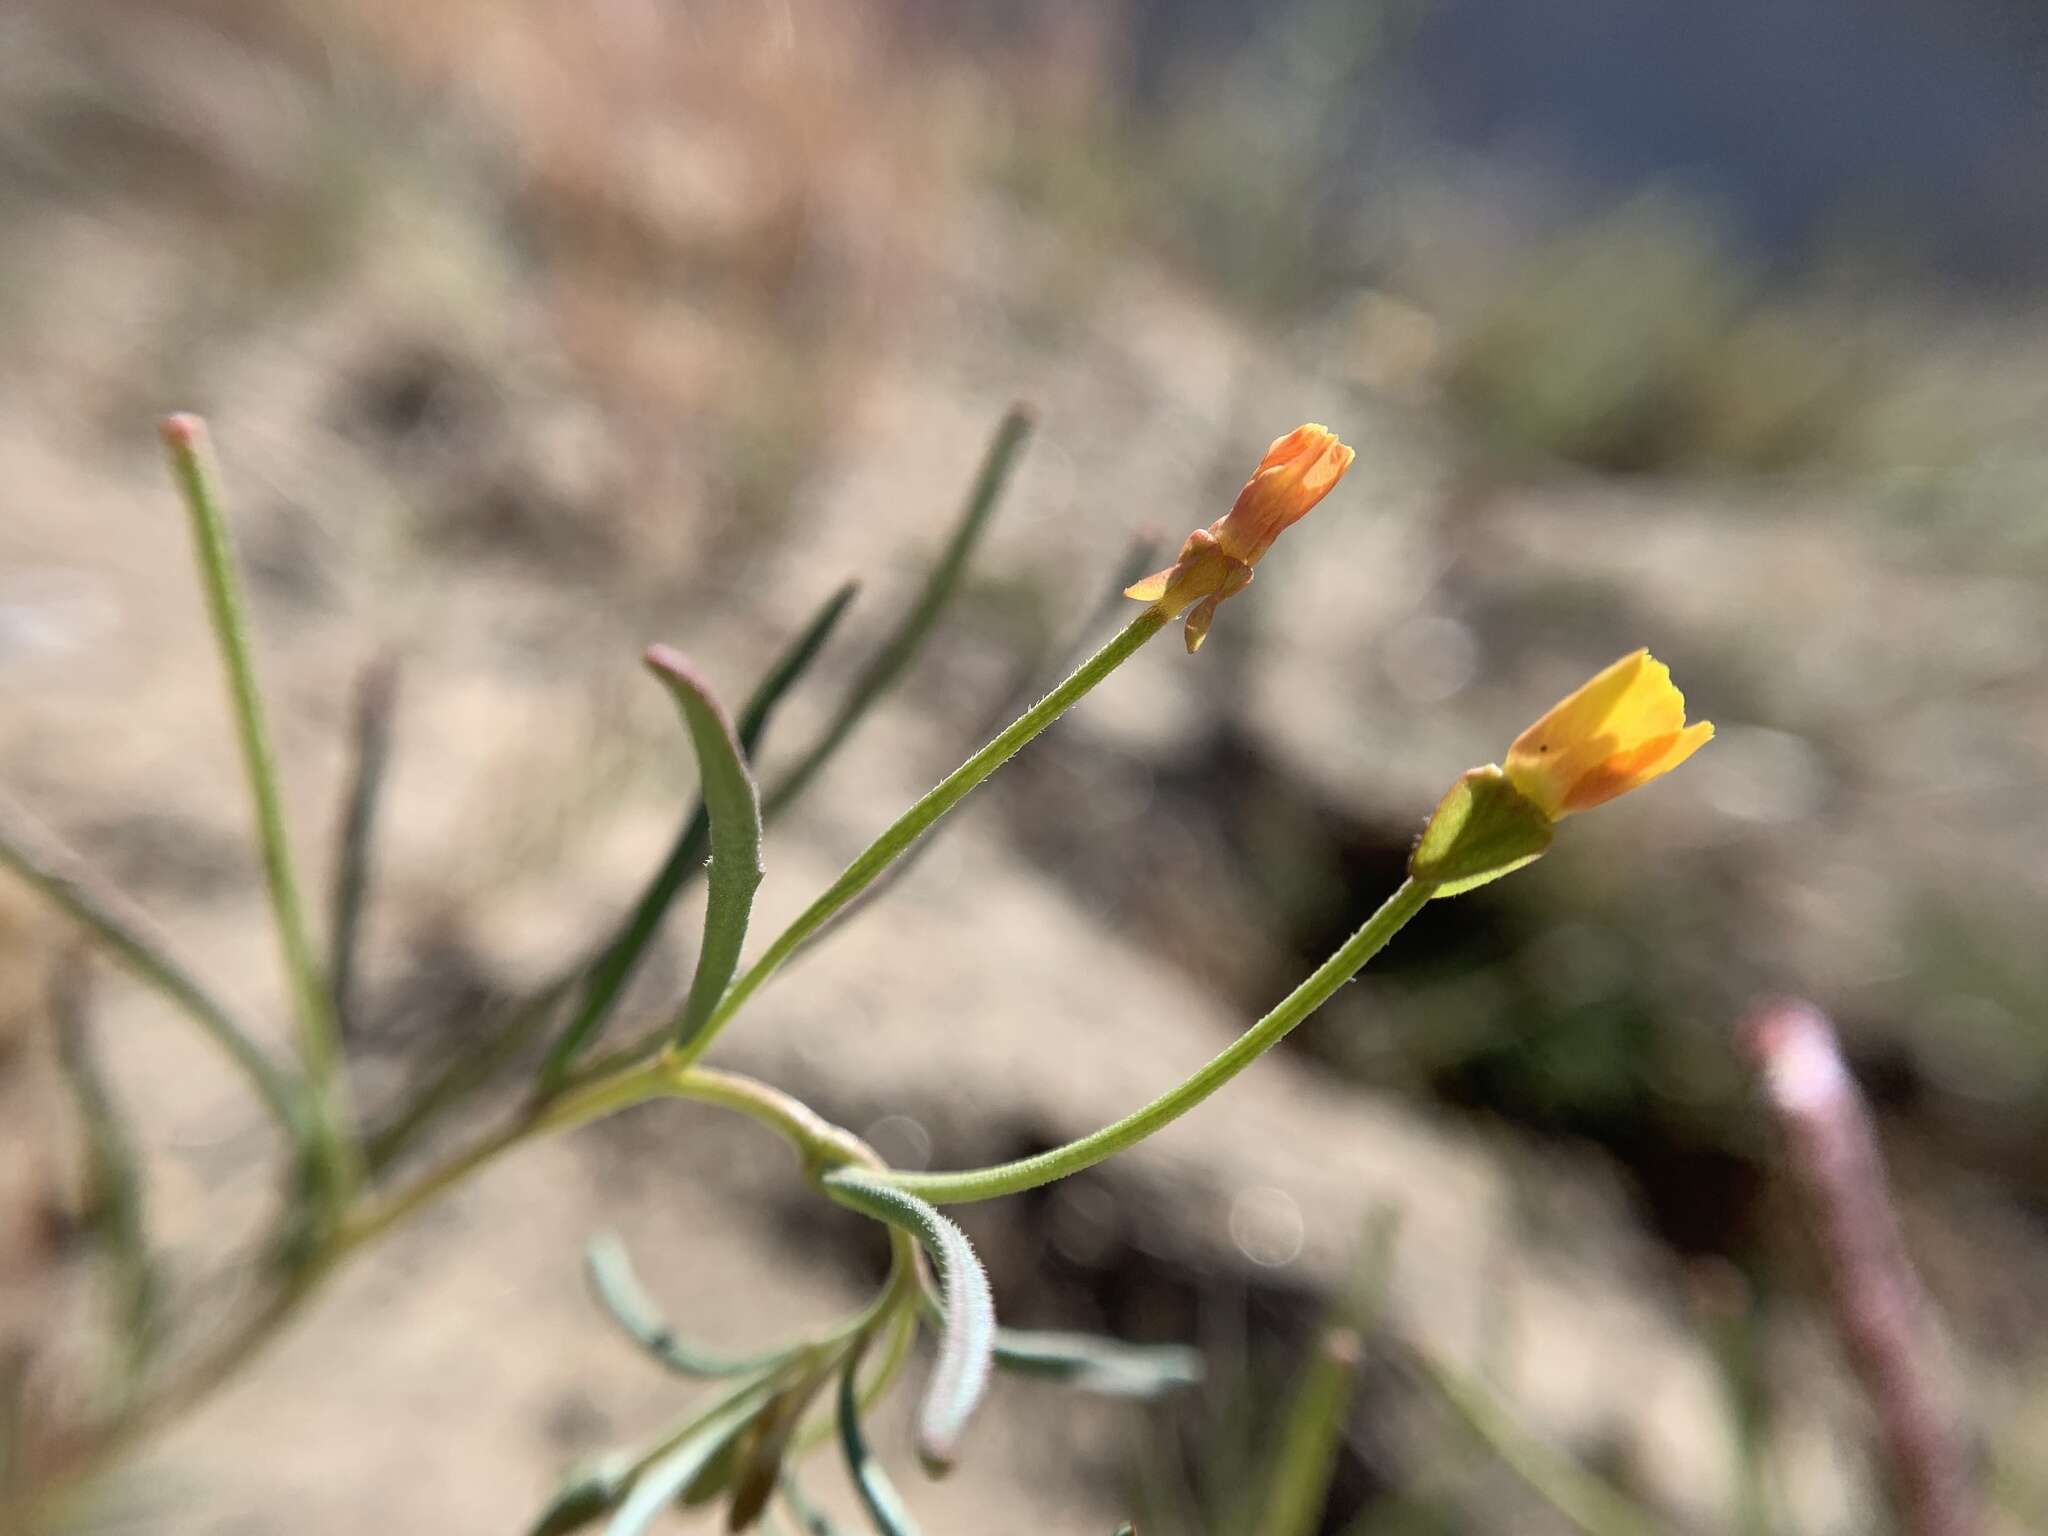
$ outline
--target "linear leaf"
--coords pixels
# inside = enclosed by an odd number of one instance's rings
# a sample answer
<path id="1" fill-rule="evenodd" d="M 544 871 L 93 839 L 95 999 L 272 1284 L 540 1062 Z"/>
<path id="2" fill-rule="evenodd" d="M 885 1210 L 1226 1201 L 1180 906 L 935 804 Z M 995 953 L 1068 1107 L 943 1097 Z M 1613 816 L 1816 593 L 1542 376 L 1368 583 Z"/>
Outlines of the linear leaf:
<path id="1" fill-rule="evenodd" d="M 1269 1536 L 1311 1536 L 1319 1529 L 1357 1379 L 1361 1348 L 1359 1336 L 1347 1327 L 1331 1327 L 1324 1332 L 1285 1410 L 1274 1469 L 1267 1493 L 1267 1515 L 1257 1529 Z"/>
<path id="2" fill-rule="evenodd" d="M 884 1469 L 869 1451 L 860 1426 L 856 1381 L 859 1359 L 858 1351 L 848 1361 L 840 1379 L 837 1415 L 841 1444 L 851 1478 L 869 1516 L 881 1536 L 919 1536 L 918 1528 Z"/>
<path id="3" fill-rule="evenodd" d="M 1311 1536 L 1322 1527 L 1322 1518 L 1358 1379 L 1364 1338 L 1377 1324 L 1389 1285 L 1400 1217 L 1394 1208 L 1380 1208 L 1370 1218 L 1349 1285 L 1324 1330 L 1285 1411 L 1266 1497 L 1266 1513 L 1258 1528 L 1263 1536 Z"/>
<path id="4" fill-rule="evenodd" d="M 790 1351 L 776 1350 L 749 1357 L 727 1357 L 682 1341 L 640 1284 L 624 1244 L 614 1235 L 604 1234 L 590 1240 L 585 1252 L 585 1273 L 594 1296 L 628 1336 L 668 1370 L 690 1377 L 724 1377 L 748 1374 L 781 1363 Z"/>
<path id="5" fill-rule="evenodd" d="M 779 1491 L 805 1536 L 839 1536 L 837 1527 L 807 1495 L 791 1469 L 785 1465 L 780 1480 Z"/>
<path id="6" fill-rule="evenodd" d="M 686 1044 L 703 1027 L 736 972 L 755 893 L 762 879 L 760 801 L 732 725 L 714 696 L 681 655 L 660 645 L 647 652 L 647 665 L 672 693 L 684 717 L 699 765 L 710 823 L 711 864 L 703 935 L 691 988 L 672 1031 L 678 1045 Z"/>
<path id="7" fill-rule="evenodd" d="M 805 1412 L 844 1359 L 844 1347 L 813 1350 L 813 1361 L 784 1386 L 760 1413 L 741 1442 L 743 1450 L 731 1477 L 732 1497 L 728 1513 L 728 1529 L 735 1532 L 747 1530 L 759 1519 L 775 1492 L 783 1467 Z"/>
<path id="8" fill-rule="evenodd" d="M 497 1073 L 527 1048 L 560 1013 L 570 982 L 556 981 L 538 993 L 486 1004 L 473 1035 L 452 1051 L 437 1071 L 395 1111 L 390 1119 L 365 1139 L 365 1164 L 372 1175 L 388 1169 L 448 1109 L 496 1077 Z"/>
<path id="9" fill-rule="evenodd" d="M 730 1406 L 712 1412 L 670 1451 L 645 1466 L 606 1528 L 607 1536 L 639 1536 L 749 1424 L 762 1405 L 763 1390 L 745 1394 Z"/>
<path id="10" fill-rule="evenodd" d="M 1051 1380 L 1101 1396 L 1152 1398 L 1201 1382 L 1204 1366 L 1199 1350 L 1179 1345 L 1141 1346 L 1085 1334 L 1015 1330 L 998 1327 L 992 1352 L 996 1367 L 1011 1373 Z"/>
<path id="11" fill-rule="evenodd" d="M 527 1536 L 566 1536 L 583 1529 L 616 1507 L 630 1485 L 633 1466 L 630 1456 L 614 1455 L 572 1472 L 528 1531 Z"/>
<path id="12" fill-rule="evenodd" d="M 986 1389 L 991 1367 L 997 1325 L 987 1276 L 963 1230 L 927 1203 L 855 1169 L 843 1168 L 826 1175 L 822 1183 L 829 1194 L 851 1208 L 914 1234 L 931 1255 L 940 1283 L 941 1331 L 938 1356 L 918 1414 L 917 1446 L 920 1459 L 935 1477 L 950 1469 L 960 1437 Z"/>
<path id="13" fill-rule="evenodd" d="M 231 533 L 221 504 L 205 423 L 194 415 L 167 416 L 159 426 L 172 476 L 187 513 L 208 614 L 222 666 L 249 793 L 275 932 L 294 1003 L 309 1112 L 305 1147 L 324 1175 L 320 1194 L 338 1209 L 356 1176 L 358 1157 L 349 1122 L 345 1065 L 342 1060 L 331 994 L 321 974 L 300 895 L 278 773 L 257 678 Z"/>
<path id="14" fill-rule="evenodd" d="M 147 1236 L 142 1176 L 135 1148 L 100 1070 L 89 1033 L 86 959 L 78 952 L 59 968 L 53 986 L 52 1004 L 58 1060 L 77 1105 L 84 1136 L 92 1223 L 106 1250 L 127 1379 L 131 1384 L 145 1368 L 159 1338 L 159 1283 Z"/>
<path id="15" fill-rule="evenodd" d="M 349 1031 L 362 919 L 371 883 L 373 835 L 390 761 L 399 672 L 395 660 L 386 658 L 367 666 L 357 684 L 352 721 L 352 766 L 343 815 L 338 830 L 330 916 L 331 922 L 328 970 L 337 1023 L 345 1039 Z"/>
<path id="16" fill-rule="evenodd" d="M 282 1127 L 297 1141 L 304 1119 L 296 1087 L 220 1002 L 170 955 L 152 921 L 117 892 L 101 885 L 76 856 L 12 803 L 0 797 L 0 865 L 9 868 L 96 939 L 132 974 L 183 1010 L 248 1079 Z"/>
<path id="17" fill-rule="evenodd" d="M 581 1003 L 550 1055 L 540 1081 L 551 1088 L 599 1032 L 647 952 L 667 912 L 686 885 L 701 871 L 710 846 L 710 816 L 702 796 L 678 835 L 663 865 L 650 881 L 620 930 L 589 965 Z M 751 763 L 781 700 L 812 665 L 858 592 L 858 583 L 847 582 L 833 594 L 770 668 L 741 709 L 736 729 L 742 754 Z"/>
<path id="18" fill-rule="evenodd" d="M 772 819 L 796 800 L 847 739 L 869 709 L 895 685 L 923 645 L 961 583 L 964 571 L 1012 474 L 1035 422 L 1028 408 L 1012 405 L 998 426 L 952 534 L 908 612 L 865 669 L 855 679 L 841 705 L 813 746 L 782 778 L 765 797 L 764 815 Z"/>

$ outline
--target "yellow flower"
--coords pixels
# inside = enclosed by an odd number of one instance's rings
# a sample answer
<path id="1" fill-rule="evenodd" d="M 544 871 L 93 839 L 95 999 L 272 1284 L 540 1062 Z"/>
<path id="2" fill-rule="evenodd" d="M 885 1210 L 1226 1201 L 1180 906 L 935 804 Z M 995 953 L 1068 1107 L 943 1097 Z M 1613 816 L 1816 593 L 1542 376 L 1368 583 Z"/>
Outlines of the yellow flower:
<path id="1" fill-rule="evenodd" d="M 1321 425 L 1306 424 L 1274 442 L 1228 513 L 1207 528 L 1191 532 L 1175 564 L 1127 588 L 1125 596 L 1154 605 L 1168 619 L 1194 605 L 1186 620 L 1185 635 L 1188 652 L 1199 650 L 1221 602 L 1251 583 L 1252 569 L 1282 533 L 1317 504 L 1350 467 L 1355 453 Z"/>
<path id="2" fill-rule="evenodd" d="M 1668 668 L 1640 650 L 1616 662 L 1550 710 L 1512 743 L 1505 768 L 1490 764 L 1464 773 L 1443 798 L 1411 854 L 1408 871 L 1436 897 L 1453 896 L 1488 883 L 1529 863 L 1549 849 L 1557 820 L 1632 790 L 1673 769 L 1714 736 L 1710 722 L 1686 726 L 1683 695 L 1671 684 Z"/>
<path id="3" fill-rule="evenodd" d="M 1614 663 L 1554 707 L 1519 736 L 1508 751 L 1504 772 L 1509 781 L 1552 820 L 1596 806 L 1665 774 L 1683 762 L 1714 736 L 1711 722 L 1686 725 L 1683 694 L 1672 684 L 1668 667 L 1641 649 Z"/>

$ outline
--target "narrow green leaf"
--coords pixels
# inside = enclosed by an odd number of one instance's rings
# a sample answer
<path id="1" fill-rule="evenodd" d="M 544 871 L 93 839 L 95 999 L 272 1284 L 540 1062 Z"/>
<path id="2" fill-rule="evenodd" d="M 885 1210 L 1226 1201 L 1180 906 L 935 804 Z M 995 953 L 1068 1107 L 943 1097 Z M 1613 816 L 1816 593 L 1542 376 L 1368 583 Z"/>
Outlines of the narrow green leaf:
<path id="1" fill-rule="evenodd" d="M 1262 1536 L 1312 1536 L 1319 1530 L 1357 1384 L 1364 1339 L 1377 1324 L 1390 1280 L 1400 1215 L 1391 1208 L 1380 1208 L 1369 1219 L 1351 1282 L 1320 1338 L 1285 1413 L 1266 1499 L 1266 1516 L 1257 1524 Z"/>
<path id="2" fill-rule="evenodd" d="M 710 1502 L 722 1494 L 731 1484 L 736 1470 L 748 1445 L 756 1436 L 760 1422 L 759 1414 L 741 1433 L 725 1443 L 711 1460 L 702 1467 L 678 1497 L 678 1504 L 686 1508 L 694 1508 Z"/>
<path id="3" fill-rule="evenodd" d="M 565 978 L 530 996 L 502 1001 L 487 1009 L 472 1038 L 464 1040 L 433 1076 L 408 1098 L 389 1121 L 366 1138 L 365 1163 L 373 1174 L 384 1172 L 446 1111 L 487 1082 L 531 1044 L 561 1012 L 560 1005 L 573 982 Z"/>
<path id="4" fill-rule="evenodd" d="M 760 802 L 732 725 L 712 693 L 681 655 L 660 645 L 648 650 L 645 662 L 674 696 L 686 723 L 699 765 L 710 822 L 711 863 L 704 928 L 695 972 L 685 1004 L 675 1020 L 673 1035 L 678 1046 L 687 1044 L 705 1024 L 736 972 L 754 897 L 762 878 Z"/>
<path id="5" fill-rule="evenodd" d="M 748 1393 L 733 1405 L 710 1414 L 672 1449 L 644 1467 L 607 1527 L 607 1536 L 640 1536 L 669 1505 L 676 1502 L 694 1480 L 752 1420 L 763 1404 L 762 1392 Z"/>
<path id="6" fill-rule="evenodd" d="M 969 560 L 1007 484 L 1035 422 L 1031 412 L 1021 405 L 1012 407 L 1000 422 L 952 535 L 903 620 L 854 683 L 817 742 L 766 795 L 764 815 L 773 818 L 795 801 L 845 742 L 867 711 L 897 683 L 928 637 L 959 586 Z"/>
<path id="7" fill-rule="evenodd" d="M 811 1500 L 790 1468 L 784 1466 L 778 1490 L 805 1536 L 840 1536 L 836 1526 Z"/>
<path id="8" fill-rule="evenodd" d="M 135 1148 L 101 1072 L 90 1038 L 86 960 L 76 953 L 57 969 L 51 996 L 58 1060 L 78 1109 L 84 1139 L 90 1220 L 105 1249 L 127 1384 L 132 1385 L 144 1369 L 159 1340 L 159 1283 L 147 1236 L 142 1175 Z"/>
<path id="9" fill-rule="evenodd" d="M 249 631 L 229 529 L 221 505 L 206 427 L 198 417 L 182 414 L 165 417 L 159 428 L 174 482 L 187 512 L 210 621 L 222 665 L 257 831 L 266 886 L 281 957 L 294 1002 L 309 1104 L 308 1149 L 325 1176 L 321 1193 L 336 1209 L 345 1201 L 357 1174 L 358 1154 L 349 1125 L 345 1076 L 331 996 L 320 972 L 300 895 L 277 770 L 256 675 Z"/>
<path id="10" fill-rule="evenodd" d="M 544 1091 L 551 1090 L 599 1032 L 647 952 L 660 925 L 681 891 L 702 870 L 710 845 L 710 815 L 701 795 L 660 869 L 656 872 L 617 934 L 588 962 L 582 1002 L 551 1053 L 540 1078 Z M 757 685 L 740 712 L 736 729 L 742 754 L 752 763 L 780 701 L 810 668 L 858 592 L 857 582 L 843 584 L 814 616 Z"/>
<path id="11" fill-rule="evenodd" d="M 917 1526 L 882 1466 L 870 1453 L 860 1426 L 856 1381 L 859 1358 L 858 1351 L 848 1361 L 840 1379 L 837 1415 L 841 1444 L 851 1478 L 870 1519 L 881 1536 L 919 1536 Z"/>
<path id="12" fill-rule="evenodd" d="M 566 1536 L 583 1529 L 616 1508 L 630 1486 L 634 1464 L 629 1456 L 615 1455 L 572 1472 L 530 1528 L 526 1536 Z"/>
<path id="13" fill-rule="evenodd" d="M 1583 1536 L 1655 1536 L 1661 1528 L 1649 1513 L 1615 1485 L 1536 1439 L 1476 1377 L 1469 1377 L 1417 1346 L 1412 1347 L 1413 1360 L 1424 1380 L 1481 1444 Z"/>
<path id="14" fill-rule="evenodd" d="M 729 1531 L 745 1531 L 757 1521 L 774 1495 L 795 1435 L 808 1408 L 844 1359 L 845 1346 L 814 1349 L 812 1363 L 779 1391 L 757 1417 L 742 1443 L 743 1451 L 731 1478 L 732 1498 L 728 1514 Z"/>
<path id="15" fill-rule="evenodd" d="M 987 1275 L 962 1229 L 923 1200 L 880 1182 L 860 1169 L 842 1168 L 824 1176 L 825 1191 L 850 1208 L 914 1234 L 932 1257 L 940 1285 L 941 1331 L 938 1356 L 918 1414 L 917 1445 L 920 1458 L 934 1477 L 950 1469 L 960 1437 L 986 1389 L 991 1367 L 997 1326 Z"/>
<path id="16" fill-rule="evenodd" d="M 998 1327 L 992 1352 L 996 1367 L 1011 1373 L 1050 1380 L 1096 1395 L 1150 1399 L 1200 1382 L 1204 1373 L 1200 1351 L 1184 1346 L 1140 1346 L 1085 1334 L 1012 1330 Z"/>
<path id="17" fill-rule="evenodd" d="M 785 1348 L 747 1357 L 727 1357 L 681 1340 L 639 1282 L 624 1244 L 613 1234 L 603 1234 L 590 1240 L 585 1251 L 585 1271 L 592 1293 L 622 1330 L 642 1349 L 669 1370 L 688 1377 L 724 1377 L 744 1375 L 781 1364 L 791 1352 Z"/>
<path id="18" fill-rule="evenodd" d="M 350 1026 L 362 920 L 371 883 L 373 834 L 390 761 L 399 672 L 395 661 L 387 657 L 367 667 L 358 681 L 352 717 L 352 766 L 344 811 L 338 830 L 331 907 L 331 927 L 328 972 L 338 1027 L 346 1039 Z"/>
<path id="19" fill-rule="evenodd" d="M 70 851 L 17 807 L 0 796 L 0 861 L 94 938 L 133 975 L 184 1011 L 242 1072 L 288 1135 L 299 1141 L 303 1119 L 298 1091 L 287 1077 L 222 1004 L 173 958 L 151 920 L 116 891 L 102 885 Z"/>
<path id="20" fill-rule="evenodd" d="M 1343 1326 L 1326 1329 L 1297 1386 L 1283 1418 L 1277 1458 L 1267 1495 L 1267 1515 L 1258 1527 L 1263 1536 L 1311 1536 L 1319 1529 L 1357 1379 L 1362 1346 L 1357 1332 Z"/>

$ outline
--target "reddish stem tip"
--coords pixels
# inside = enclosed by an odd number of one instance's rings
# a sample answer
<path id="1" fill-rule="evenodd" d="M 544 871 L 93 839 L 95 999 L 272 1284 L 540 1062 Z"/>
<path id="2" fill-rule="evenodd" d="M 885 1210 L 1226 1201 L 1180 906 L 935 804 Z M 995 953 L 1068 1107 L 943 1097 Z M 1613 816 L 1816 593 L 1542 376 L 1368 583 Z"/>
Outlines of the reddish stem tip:
<path id="1" fill-rule="evenodd" d="M 205 420 L 196 414 L 179 412 L 164 417 L 159 425 L 160 436 L 166 444 L 175 449 L 194 450 L 204 445 L 207 435 Z"/>

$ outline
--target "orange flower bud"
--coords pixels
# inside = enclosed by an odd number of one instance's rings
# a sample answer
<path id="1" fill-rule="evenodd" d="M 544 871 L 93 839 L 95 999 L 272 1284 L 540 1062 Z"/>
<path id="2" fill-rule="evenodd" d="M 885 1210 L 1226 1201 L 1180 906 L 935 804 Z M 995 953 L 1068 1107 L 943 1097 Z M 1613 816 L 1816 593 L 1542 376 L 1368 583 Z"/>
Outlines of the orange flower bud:
<path id="1" fill-rule="evenodd" d="M 1283 532 L 1318 503 L 1350 467 L 1355 453 L 1321 425 L 1306 424 L 1274 442 L 1228 512 L 1208 528 L 1190 534 L 1175 564 L 1127 588 L 1125 596 L 1152 604 L 1170 619 L 1191 607 L 1184 630 L 1189 653 L 1199 650 L 1221 602 L 1241 590 L 1252 581 L 1252 568 Z"/>
<path id="2" fill-rule="evenodd" d="M 1672 684 L 1668 668 L 1640 649 L 1613 664 L 1555 706 L 1517 738 L 1508 752 L 1504 771 L 1511 784 L 1553 820 L 1595 806 L 1653 780 L 1681 764 L 1714 735 L 1711 722 L 1686 725 L 1683 694 Z"/>

